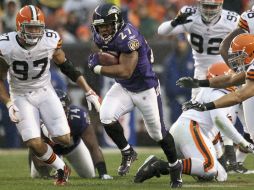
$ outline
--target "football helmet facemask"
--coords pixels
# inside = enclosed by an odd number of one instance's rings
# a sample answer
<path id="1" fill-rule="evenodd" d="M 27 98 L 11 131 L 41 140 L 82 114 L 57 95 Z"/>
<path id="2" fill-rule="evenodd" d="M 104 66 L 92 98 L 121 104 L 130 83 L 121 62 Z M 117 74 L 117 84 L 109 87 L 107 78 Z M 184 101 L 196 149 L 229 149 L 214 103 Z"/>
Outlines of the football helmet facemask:
<path id="1" fill-rule="evenodd" d="M 221 15 L 223 2 L 225 0 L 199 0 L 198 4 L 198 8 L 201 14 L 202 18 L 202 20 L 206 22 L 206 23 L 210 23 L 215 19 L 217 18 Z"/>
<path id="2" fill-rule="evenodd" d="M 120 28 L 123 26 L 124 22 L 122 16 L 122 14 L 120 8 L 115 5 L 110 3 L 106 3 L 106 4 L 99 5 L 95 10 L 93 14 L 93 20 L 92 25 L 93 31 L 99 34 L 99 35 L 105 43 L 107 43 L 112 40 L 112 39 Z"/>
<path id="3" fill-rule="evenodd" d="M 254 57 L 254 35 L 252 34 L 240 34 L 237 36 L 232 40 L 228 54 L 228 62 L 231 69 L 238 72 L 246 71 L 247 67 L 252 63 L 253 63 Z"/>
<path id="4" fill-rule="evenodd" d="M 32 5 L 27 5 L 20 9 L 16 16 L 16 28 L 19 38 L 21 38 L 28 45 L 36 45 L 38 42 L 42 37 L 44 33 L 45 25 L 45 21 L 43 12 L 37 7 Z"/>

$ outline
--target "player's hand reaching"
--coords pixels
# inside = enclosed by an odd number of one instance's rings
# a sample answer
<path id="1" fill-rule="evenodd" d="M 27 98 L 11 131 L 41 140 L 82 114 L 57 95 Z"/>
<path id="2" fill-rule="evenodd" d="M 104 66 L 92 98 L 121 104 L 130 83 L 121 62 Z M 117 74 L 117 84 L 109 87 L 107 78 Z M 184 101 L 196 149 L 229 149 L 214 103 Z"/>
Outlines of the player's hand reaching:
<path id="1" fill-rule="evenodd" d="M 99 58 L 97 53 L 92 53 L 94 54 L 90 54 L 88 58 L 88 66 L 90 70 L 94 72 L 94 70 L 95 66 L 99 65 Z"/>
<path id="2" fill-rule="evenodd" d="M 187 18 L 193 14 L 191 13 L 182 13 L 180 12 L 172 21 L 171 23 L 172 27 L 177 27 L 175 26 L 180 25 L 188 23 L 192 21 L 193 20 Z"/>
<path id="3" fill-rule="evenodd" d="M 185 111 L 190 110 L 188 109 L 193 109 L 199 111 L 204 111 L 208 110 L 206 106 L 206 104 L 203 104 L 196 101 L 190 101 L 192 100 L 185 102 L 182 106 L 182 110 Z"/>
<path id="4" fill-rule="evenodd" d="M 198 88 L 199 86 L 199 81 L 200 80 L 189 77 L 183 77 L 181 78 L 176 81 L 176 85 L 182 88 L 184 87 L 187 88 Z"/>
<path id="5" fill-rule="evenodd" d="M 98 112 L 99 112 L 101 104 L 101 99 L 92 89 L 88 91 L 85 95 L 86 95 L 86 99 L 88 104 L 88 108 L 90 112 L 92 109 L 92 103 L 97 111 Z"/>
<path id="6" fill-rule="evenodd" d="M 9 101 L 6 105 L 8 109 L 9 113 L 9 116 L 12 122 L 17 123 L 20 121 L 19 114 L 19 109 L 15 106 L 13 102 Z"/>

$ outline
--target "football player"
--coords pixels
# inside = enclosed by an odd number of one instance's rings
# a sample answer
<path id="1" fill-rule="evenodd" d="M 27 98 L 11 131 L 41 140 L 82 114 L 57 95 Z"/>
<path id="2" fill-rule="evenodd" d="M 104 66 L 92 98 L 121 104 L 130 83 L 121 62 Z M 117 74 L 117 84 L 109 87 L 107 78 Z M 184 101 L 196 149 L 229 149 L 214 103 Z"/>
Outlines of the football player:
<path id="1" fill-rule="evenodd" d="M 20 9 L 16 17 L 16 31 L 4 34 L 0 36 L 0 100 L 7 106 L 11 120 L 16 123 L 18 130 L 21 135 L 24 142 L 36 156 L 40 160 L 57 170 L 55 185 L 66 185 L 70 171 L 63 161 L 55 154 L 50 146 L 41 139 L 40 126 L 40 119 L 42 119 L 52 137 L 53 141 L 65 145 L 70 145 L 70 131 L 65 113 L 58 97 L 51 84 L 49 68 L 50 68 L 50 60 L 53 60 L 63 73 L 73 81 L 77 83 L 86 93 L 87 100 L 91 103 L 95 105 L 98 110 L 100 106 L 99 97 L 95 94 L 82 75 L 73 65 L 70 60 L 66 59 L 64 51 L 61 49 L 62 41 L 58 33 L 54 31 L 45 28 L 44 14 L 39 8 L 32 5 L 26 5 Z M 8 72 L 8 81 L 10 89 L 10 97 L 7 92 L 3 82 Z"/>
<path id="2" fill-rule="evenodd" d="M 184 87 L 196 87 L 201 86 L 205 87 L 222 88 L 233 85 L 239 85 L 245 83 L 242 87 L 237 90 L 236 91 L 224 96 L 219 99 L 212 102 L 207 103 L 193 102 L 186 102 L 183 106 L 184 109 L 195 109 L 199 111 L 203 111 L 208 110 L 230 106 L 243 102 L 243 106 L 244 116 L 246 120 L 246 125 L 251 137 L 250 142 L 254 136 L 254 129 L 252 125 L 253 102 L 254 99 L 252 98 L 254 95 L 253 90 L 254 86 L 253 81 L 253 74 L 254 68 L 253 63 L 254 57 L 253 53 L 254 45 L 253 47 L 254 39 L 254 34 L 239 34 L 239 35 L 235 37 L 231 43 L 229 54 L 228 65 L 233 69 L 237 71 L 237 74 L 220 77 L 216 77 L 212 79 L 208 80 L 199 80 L 188 77 L 182 78 L 177 81 L 177 85 Z"/>
<path id="3" fill-rule="evenodd" d="M 98 53 L 94 53 L 89 56 L 88 63 L 89 68 L 96 74 L 107 76 L 115 79 L 116 81 L 104 97 L 100 111 L 100 120 L 103 125 L 106 132 L 121 151 L 122 155 L 122 162 L 118 169 L 118 175 L 126 175 L 129 171 L 131 165 L 137 158 L 137 154 L 125 138 L 123 129 L 118 120 L 123 115 L 131 111 L 136 107 L 140 110 L 143 116 L 146 128 L 151 138 L 157 142 L 163 150 L 169 162 L 171 181 L 170 186 L 176 188 L 182 186 L 182 180 L 181 176 L 182 166 L 177 157 L 173 137 L 167 130 L 163 122 L 162 111 L 162 107 L 159 82 L 157 77 L 152 68 L 152 64 L 154 60 L 152 51 L 144 38 L 134 26 L 124 21 L 120 9 L 115 4 L 101 4 L 94 10 L 92 26 L 93 38 L 96 45 L 101 51 L 108 52 L 114 52 L 117 56 L 120 64 L 104 66 L 100 65 L 98 58 Z"/>
<path id="4" fill-rule="evenodd" d="M 237 131 L 234 127 L 228 116 L 236 117 L 235 107 L 228 107 L 226 108 L 213 110 L 201 113 L 195 110 L 190 110 L 183 112 L 173 126 L 169 129 L 175 140 L 177 152 L 178 156 L 184 160 L 182 160 L 183 166 L 183 174 L 198 176 L 198 179 L 207 180 L 215 179 L 218 181 L 227 181 L 227 174 L 222 165 L 218 162 L 215 149 L 211 140 L 216 136 L 213 136 L 215 126 L 225 135 L 232 139 L 237 144 L 249 151 L 249 152 L 254 153 L 254 146 L 246 141 Z M 139 169 L 135 177 L 134 182 L 139 183 L 154 176 L 160 176 L 160 174 L 165 175 L 169 173 L 167 168 L 168 168 L 162 160 L 158 161 L 157 157 L 150 156 L 146 161 Z M 235 88 L 225 89 L 203 88 L 196 97 L 196 101 L 202 102 L 209 101 L 219 98 L 233 90 Z M 225 63 L 218 63 L 210 66 L 208 70 L 214 73 L 208 72 L 209 76 L 219 76 L 229 72 L 229 69 Z"/>
<path id="5" fill-rule="evenodd" d="M 228 34 L 237 27 L 239 16 L 237 13 L 222 9 L 223 0 L 198 0 L 198 5 L 195 7 L 189 6 L 185 6 L 181 9 L 176 17 L 172 20 L 164 22 L 158 27 L 158 34 L 163 36 L 167 36 L 182 33 L 188 33 L 188 41 L 192 49 L 194 60 L 195 61 L 194 66 L 195 67 L 194 74 L 194 78 L 200 79 L 206 79 L 206 75 L 208 67 L 212 64 L 218 62 L 224 61 L 219 52 L 220 44 L 227 34 Z M 192 90 L 192 97 L 195 97 L 200 89 L 197 88 Z"/>
<path id="6" fill-rule="evenodd" d="M 70 105 L 70 100 L 67 94 L 61 90 L 56 89 L 56 92 L 62 104 L 66 114 L 71 133 L 71 144 L 68 146 L 62 146 L 61 144 L 57 144 L 52 141 L 50 135 L 46 129 L 44 124 L 41 125 L 44 139 L 46 142 L 52 146 L 53 150 L 57 155 L 64 156 L 69 162 L 75 170 L 80 177 L 85 178 L 90 178 L 95 177 L 95 172 L 94 167 L 98 170 L 99 178 L 105 180 L 109 179 L 113 179 L 107 172 L 106 166 L 103 155 L 99 146 L 94 130 L 91 125 L 89 116 L 87 111 L 77 106 Z M 45 169 L 45 164 L 38 163 L 37 158 L 30 153 L 31 161 L 31 177 L 48 177 L 50 174 L 49 169 Z M 43 172 L 46 170 L 47 172 Z"/>

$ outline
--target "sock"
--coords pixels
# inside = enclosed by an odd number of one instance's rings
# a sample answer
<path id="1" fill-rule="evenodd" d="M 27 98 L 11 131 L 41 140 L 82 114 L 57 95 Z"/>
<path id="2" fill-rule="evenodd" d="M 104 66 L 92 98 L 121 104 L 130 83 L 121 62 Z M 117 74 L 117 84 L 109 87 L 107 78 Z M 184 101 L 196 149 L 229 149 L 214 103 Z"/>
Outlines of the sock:
<path id="1" fill-rule="evenodd" d="M 108 173 L 107 172 L 107 171 L 105 162 L 99 162 L 95 164 L 95 168 L 97 169 L 99 176 L 101 176 Z"/>
<path id="2" fill-rule="evenodd" d="M 165 155 L 166 155 L 168 162 L 172 164 L 176 162 L 177 160 L 177 156 L 174 140 L 172 135 L 168 132 L 166 136 L 160 141 L 158 143 L 161 147 L 163 150 Z"/>
<path id="3" fill-rule="evenodd" d="M 112 124 L 103 124 L 105 130 L 108 136 L 110 137 L 120 150 L 124 149 L 128 144 L 128 143 L 124 135 L 124 132 L 122 127 L 120 123 L 118 121 Z"/>
<path id="4" fill-rule="evenodd" d="M 37 158 L 45 163 L 50 166 L 57 170 L 60 169 L 64 169 L 65 163 L 58 157 L 59 156 L 55 154 L 50 146 L 47 143 L 47 151 L 43 156 L 39 157 L 37 157 Z"/>
<path id="5" fill-rule="evenodd" d="M 225 146 L 225 151 L 224 153 L 227 161 L 229 161 L 229 163 L 234 165 L 235 163 L 236 165 L 236 156 L 234 148 L 234 146 L 228 145 Z"/>
<path id="6" fill-rule="evenodd" d="M 190 175 L 191 174 L 192 162 L 191 158 L 187 159 L 183 159 L 182 161 L 183 169 L 182 173 L 185 174 Z"/>
<path id="7" fill-rule="evenodd" d="M 121 151 L 125 151 L 131 148 L 132 147 L 128 144 L 125 148 L 121 149 Z"/>
<path id="8" fill-rule="evenodd" d="M 236 151 L 236 158 L 237 162 L 244 162 L 248 154 L 240 151 L 238 148 Z"/>

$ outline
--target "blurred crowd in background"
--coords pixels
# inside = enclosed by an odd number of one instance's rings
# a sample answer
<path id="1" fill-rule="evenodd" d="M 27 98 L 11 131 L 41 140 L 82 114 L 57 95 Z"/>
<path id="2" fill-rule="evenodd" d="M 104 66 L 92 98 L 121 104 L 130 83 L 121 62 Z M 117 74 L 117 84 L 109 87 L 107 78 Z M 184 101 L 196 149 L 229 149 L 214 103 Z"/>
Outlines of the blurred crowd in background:
<path id="1" fill-rule="evenodd" d="M 61 35 L 65 43 L 89 42 L 91 39 L 90 27 L 92 14 L 95 7 L 104 0 L 0 0 L 0 33 L 3 33 L 15 30 L 15 17 L 18 10 L 23 6 L 27 4 L 31 4 L 36 5 L 42 9 L 46 17 L 46 24 L 48 28 L 58 31 Z M 113 2 L 121 7 L 124 14 L 124 18 L 136 26 L 147 39 L 157 39 L 158 37 L 156 34 L 157 28 L 160 23 L 166 20 L 174 18 L 180 8 L 186 5 L 195 5 L 197 0 L 118 0 L 109 0 L 109 2 Z M 224 8 L 240 13 L 250 7 L 251 1 L 247 0 L 225 0 L 224 4 Z"/>
<path id="2" fill-rule="evenodd" d="M 125 20 L 135 25 L 151 44 L 156 43 L 158 48 L 158 43 L 168 43 L 169 41 L 174 44 L 174 48 L 166 49 L 166 56 L 162 57 L 159 50 L 154 49 L 155 57 L 159 57 L 164 61 L 156 62 L 155 68 L 159 75 L 161 80 L 161 84 L 165 101 L 166 113 L 166 123 L 171 124 L 175 121 L 181 113 L 181 104 L 190 98 L 191 93 L 189 89 L 182 89 L 175 86 L 175 81 L 182 76 L 193 76 L 194 63 L 191 50 L 184 35 L 181 35 L 167 39 L 163 39 L 157 35 L 157 28 L 163 21 L 173 19 L 181 8 L 186 5 L 195 5 L 198 0 L 107 0 L 24 0 L 0 0 L 0 34 L 16 30 L 16 14 L 23 5 L 32 4 L 41 8 L 45 14 L 46 20 L 46 27 L 57 31 L 61 36 L 65 46 L 72 45 L 91 44 L 91 33 L 90 29 L 92 14 L 96 6 L 103 2 L 111 2 L 121 7 L 123 14 Z M 14 124 L 9 121 L 8 116 L 8 112 L 4 105 L 0 103 L 0 148 L 17 148 L 21 146 L 21 142 Z M 223 8 L 234 11 L 240 14 L 244 11 L 251 8 L 254 4 L 254 0 L 224 0 Z M 52 67 L 52 81 L 56 87 L 65 91 L 67 90 L 68 82 L 56 71 Z M 142 138 L 138 138 L 134 135 L 136 139 L 145 140 L 142 142 L 133 141 L 139 145 L 149 145 L 147 135 L 142 136 Z M 134 129 L 142 135 L 142 127 L 135 126 Z M 106 83 L 104 79 L 104 87 L 112 83 L 112 81 Z M 130 120 L 133 124 L 133 114 Z M 137 124 L 142 125 L 138 120 Z M 75 91 L 69 91 L 70 94 Z M 78 95 L 75 92 L 75 97 Z"/>

